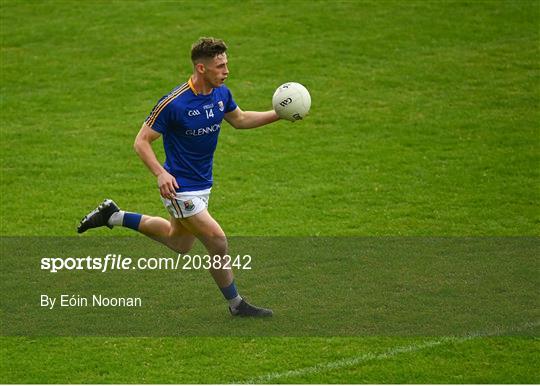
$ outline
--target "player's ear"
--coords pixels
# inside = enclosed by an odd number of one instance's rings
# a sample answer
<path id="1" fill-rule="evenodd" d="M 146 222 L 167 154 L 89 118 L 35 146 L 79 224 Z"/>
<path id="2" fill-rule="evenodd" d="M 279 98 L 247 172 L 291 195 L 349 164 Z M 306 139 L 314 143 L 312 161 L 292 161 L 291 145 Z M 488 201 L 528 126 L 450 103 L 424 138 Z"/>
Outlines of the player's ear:
<path id="1" fill-rule="evenodd" d="M 205 73 L 205 67 L 203 63 L 197 63 L 195 66 L 197 72 L 203 74 L 201 73 Z"/>

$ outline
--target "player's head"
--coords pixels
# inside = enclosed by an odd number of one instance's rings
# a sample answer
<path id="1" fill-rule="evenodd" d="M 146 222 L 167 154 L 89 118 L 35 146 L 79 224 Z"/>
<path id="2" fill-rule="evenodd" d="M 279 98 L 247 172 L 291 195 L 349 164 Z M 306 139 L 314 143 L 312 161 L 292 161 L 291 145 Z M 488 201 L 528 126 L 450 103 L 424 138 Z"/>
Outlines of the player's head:
<path id="1" fill-rule="evenodd" d="M 191 58 L 194 65 L 203 62 L 208 61 L 219 55 L 223 54 L 227 51 L 227 47 L 223 40 L 210 37 L 202 37 L 192 45 L 191 54 Z"/>
<path id="2" fill-rule="evenodd" d="M 195 72 L 200 75 L 213 87 L 218 87 L 224 82 L 228 75 L 227 58 L 227 54 L 226 53 L 227 47 L 223 40 L 210 37 L 203 37 L 192 45 L 191 56 Z"/>

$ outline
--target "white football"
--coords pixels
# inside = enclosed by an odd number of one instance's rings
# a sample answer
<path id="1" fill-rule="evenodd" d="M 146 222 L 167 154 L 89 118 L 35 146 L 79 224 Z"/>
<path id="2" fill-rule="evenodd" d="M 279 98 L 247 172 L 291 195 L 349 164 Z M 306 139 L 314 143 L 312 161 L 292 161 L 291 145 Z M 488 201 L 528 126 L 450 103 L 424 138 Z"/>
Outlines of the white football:
<path id="1" fill-rule="evenodd" d="M 294 82 L 289 82 L 283 84 L 276 89 L 272 99 L 273 107 L 280 118 L 289 120 L 290 121 L 294 121 L 302 119 L 308 114 L 311 104 L 311 98 L 307 89 L 301 84 Z"/>

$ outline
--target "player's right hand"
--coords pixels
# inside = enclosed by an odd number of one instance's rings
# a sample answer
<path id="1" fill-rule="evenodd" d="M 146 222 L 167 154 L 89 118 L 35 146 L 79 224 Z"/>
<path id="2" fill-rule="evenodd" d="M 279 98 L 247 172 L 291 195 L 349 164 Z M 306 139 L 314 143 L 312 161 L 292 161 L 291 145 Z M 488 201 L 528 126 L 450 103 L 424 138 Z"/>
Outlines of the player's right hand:
<path id="1" fill-rule="evenodd" d="M 157 180 L 158 186 L 160 190 L 160 193 L 163 198 L 171 199 L 175 197 L 176 191 L 179 187 L 178 183 L 174 177 L 166 171 L 164 171 L 158 175 Z"/>

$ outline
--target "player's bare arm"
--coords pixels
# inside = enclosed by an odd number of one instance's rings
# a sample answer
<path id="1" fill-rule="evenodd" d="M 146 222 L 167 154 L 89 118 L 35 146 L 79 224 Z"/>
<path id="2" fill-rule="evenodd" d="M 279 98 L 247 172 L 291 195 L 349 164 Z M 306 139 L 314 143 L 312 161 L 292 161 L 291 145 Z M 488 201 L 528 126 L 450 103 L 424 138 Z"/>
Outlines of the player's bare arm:
<path id="1" fill-rule="evenodd" d="M 157 177 L 157 181 L 160 191 L 161 196 L 165 198 L 172 198 L 175 194 L 177 188 L 179 188 L 178 184 L 175 178 L 165 170 L 158 160 L 153 150 L 151 143 L 160 137 L 160 134 L 151 128 L 144 122 L 136 138 L 134 144 L 134 148 L 137 154 L 152 173 Z"/>
<path id="2" fill-rule="evenodd" d="M 230 112 L 225 114 L 225 120 L 235 128 L 238 129 L 249 129 L 259 127 L 276 121 L 280 119 L 274 110 L 264 111 L 266 112 L 248 111 L 244 111 L 237 107 L 236 109 Z"/>

